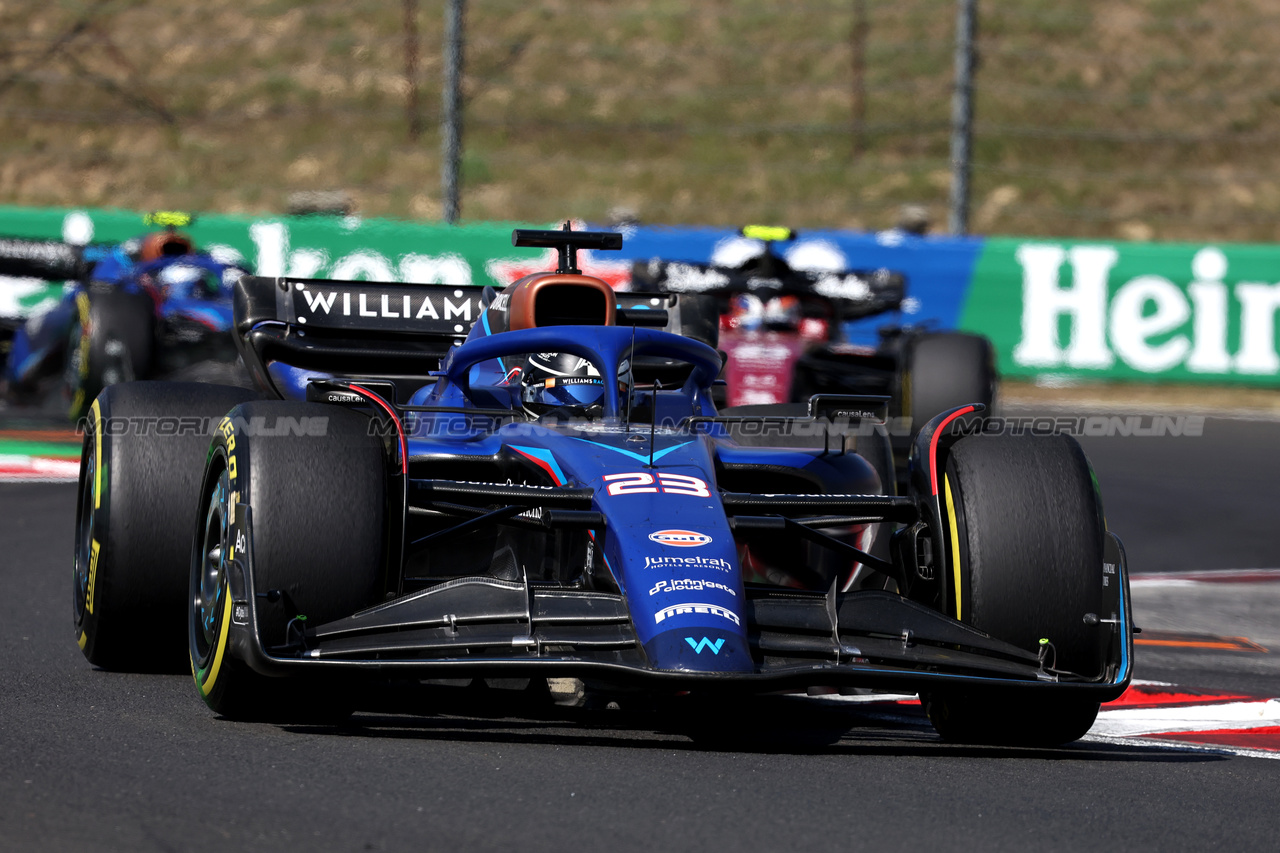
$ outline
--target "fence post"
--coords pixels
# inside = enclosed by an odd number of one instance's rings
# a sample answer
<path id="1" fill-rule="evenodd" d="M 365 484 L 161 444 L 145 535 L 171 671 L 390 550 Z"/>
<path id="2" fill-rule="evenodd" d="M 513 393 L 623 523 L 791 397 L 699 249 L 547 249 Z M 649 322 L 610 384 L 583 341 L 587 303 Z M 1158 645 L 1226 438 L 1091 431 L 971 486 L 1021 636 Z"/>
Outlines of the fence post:
<path id="1" fill-rule="evenodd" d="M 418 0 L 403 0 L 404 56 L 405 76 L 407 88 L 406 113 L 409 140 L 416 143 L 421 133 L 421 120 L 419 106 L 418 71 L 419 38 L 417 22 Z"/>
<path id="2" fill-rule="evenodd" d="M 951 193 L 948 224 L 951 235 L 962 235 L 968 232 L 968 223 L 970 187 L 972 123 L 973 119 L 972 95 L 974 60 L 974 44 L 976 25 L 976 0 L 958 0 L 955 51 L 955 77 L 952 104 L 951 154 L 952 174 Z"/>
<path id="3" fill-rule="evenodd" d="M 460 215 L 460 174 L 462 120 L 461 77 L 462 73 L 464 34 L 463 28 L 465 0 L 448 0 L 446 7 L 444 58 L 444 78 L 442 129 L 442 176 L 444 203 L 443 208 L 445 222 L 455 225 Z"/>
<path id="4" fill-rule="evenodd" d="M 852 75 L 851 106 L 852 140 L 852 156 L 856 160 L 864 149 L 865 98 L 865 49 L 867 34 L 866 0 L 853 0 L 853 21 L 850 35 Z"/>

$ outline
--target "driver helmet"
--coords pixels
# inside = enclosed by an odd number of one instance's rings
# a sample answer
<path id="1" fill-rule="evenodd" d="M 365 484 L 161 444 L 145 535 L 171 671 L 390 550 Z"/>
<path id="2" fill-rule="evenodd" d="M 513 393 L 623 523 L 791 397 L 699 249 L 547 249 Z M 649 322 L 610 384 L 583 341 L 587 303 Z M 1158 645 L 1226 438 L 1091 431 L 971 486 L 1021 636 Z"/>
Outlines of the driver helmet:
<path id="1" fill-rule="evenodd" d="M 155 274 L 163 293 L 186 298 L 216 297 L 223 289 L 225 281 L 232 282 L 244 273 L 233 268 L 226 268 L 221 275 L 211 270 L 193 264 L 177 262 L 166 265 Z"/>
<path id="2" fill-rule="evenodd" d="M 599 372 L 587 359 L 569 353 L 552 352 L 530 354 L 521 375 L 521 396 L 523 408 L 530 417 L 537 418 L 554 410 L 563 409 L 566 413 L 587 416 L 598 414 L 602 408 L 605 397 L 605 383 Z M 630 382 L 629 361 L 624 361 L 619 369 L 619 383 L 625 388 Z"/>
<path id="3" fill-rule="evenodd" d="M 771 299 L 764 305 L 764 325 L 768 328 L 774 330 L 794 330 L 799 328 L 802 318 L 802 313 L 799 299 L 793 295 L 783 295 Z"/>
<path id="4" fill-rule="evenodd" d="M 160 283 L 167 291 L 177 288 L 189 287 L 201 281 L 205 276 L 205 272 L 202 268 L 188 264 L 177 263 L 167 265 L 158 272 L 157 277 Z"/>
<path id="5" fill-rule="evenodd" d="M 756 331 L 763 327 L 765 307 L 760 298 L 754 294 L 743 293 L 736 294 L 730 299 L 728 316 L 729 320 L 729 327 L 745 331 Z"/>

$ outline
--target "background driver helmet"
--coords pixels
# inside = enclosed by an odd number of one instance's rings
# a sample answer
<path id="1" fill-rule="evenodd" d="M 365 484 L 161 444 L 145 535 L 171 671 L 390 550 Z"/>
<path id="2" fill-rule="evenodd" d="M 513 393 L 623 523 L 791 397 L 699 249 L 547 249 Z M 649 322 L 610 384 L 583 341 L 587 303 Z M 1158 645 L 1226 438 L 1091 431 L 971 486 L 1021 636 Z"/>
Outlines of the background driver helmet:
<path id="1" fill-rule="evenodd" d="M 583 357 L 567 353 L 532 353 L 527 360 L 521 376 L 523 409 L 532 417 L 537 418 L 555 409 L 566 409 L 573 413 L 587 416 L 598 414 L 602 407 L 605 396 L 605 382 L 595 367 Z M 629 361 L 624 361 L 619 369 L 619 382 L 624 388 L 630 381 Z"/>
<path id="2" fill-rule="evenodd" d="M 730 298 L 728 316 L 729 320 L 728 328 L 746 331 L 756 331 L 763 327 L 765 308 L 761 299 L 754 294 L 740 293 Z"/>
<path id="3" fill-rule="evenodd" d="M 771 299 L 765 304 L 763 321 L 766 328 L 781 331 L 789 331 L 799 328 L 802 318 L 801 303 L 795 295 L 783 295 Z"/>

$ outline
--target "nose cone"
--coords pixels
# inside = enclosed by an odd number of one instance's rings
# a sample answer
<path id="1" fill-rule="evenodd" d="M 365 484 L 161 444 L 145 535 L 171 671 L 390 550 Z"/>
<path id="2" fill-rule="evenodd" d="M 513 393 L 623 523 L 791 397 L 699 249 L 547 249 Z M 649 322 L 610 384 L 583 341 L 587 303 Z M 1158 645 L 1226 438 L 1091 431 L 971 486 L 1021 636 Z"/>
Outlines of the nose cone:
<path id="1" fill-rule="evenodd" d="M 746 638 L 740 631 L 724 631 L 691 625 L 687 628 L 678 628 L 660 633 L 643 645 L 651 666 L 658 670 L 697 672 L 752 672 L 754 668 Z"/>
<path id="2" fill-rule="evenodd" d="M 631 434 L 601 432 L 573 443 L 591 465 L 591 476 L 580 478 L 593 484 L 596 506 L 607 521 L 601 544 L 604 560 L 627 601 L 629 615 L 650 667 L 659 670 L 695 672 L 749 672 L 754 670 L 746 633 L 745 594 L 734 537 L 715 485 L 713 447 L 709 438 L 666 433 L 650 453 L 632 449 Z M 639 434 L 639 446 L 644 449 L 653 437 Z"/>
<path id="3" fill-rule="evenodd" d="M 650 667 L 663 670 L 713 672 L 741 672 L 754 670 L 746 636 L 745 594 L 732 533 L 716 497 L 685 501 L 660 493 L 635 501 L 636 513 L 609 518 L 610 565 L 618 575 L 638 637 L 645 650 Z"/>
<path id="4" fill-rule="evenodd" d="M 612 530 L 616 540 L 632 538 L 632 546 L 612 564 L 623 571 L 629 610 L 651 666 L 662 670 L 720 672 L 754 670 L 746 635 L 745 594 L 730 530 L 710 523 L 695 525 L 688 529 L 665 529 L 651 533 L 646 526 L 638 530 L 621 527 Z"/>

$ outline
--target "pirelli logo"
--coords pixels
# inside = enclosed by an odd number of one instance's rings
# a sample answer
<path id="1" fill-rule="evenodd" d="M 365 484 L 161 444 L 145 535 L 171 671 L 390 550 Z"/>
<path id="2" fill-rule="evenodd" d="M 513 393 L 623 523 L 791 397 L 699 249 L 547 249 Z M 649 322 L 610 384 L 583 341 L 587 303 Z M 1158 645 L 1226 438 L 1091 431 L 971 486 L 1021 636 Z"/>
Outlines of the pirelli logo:
<path id="1" fill-rule="evenodd" d="M 714 615 L 730 621 L 736 625 L 740 625 L 740 619 L 732 610 L 712 604 L 693 603 L 669 606 L 655 613 L 655 623 L 660 624 L 667 619 L 676 616 L 694 614 L 705 614 Z"/>

